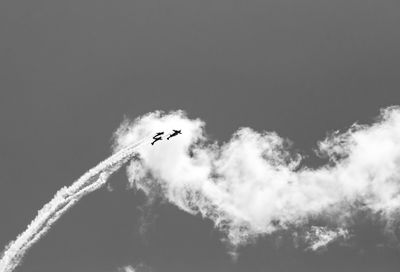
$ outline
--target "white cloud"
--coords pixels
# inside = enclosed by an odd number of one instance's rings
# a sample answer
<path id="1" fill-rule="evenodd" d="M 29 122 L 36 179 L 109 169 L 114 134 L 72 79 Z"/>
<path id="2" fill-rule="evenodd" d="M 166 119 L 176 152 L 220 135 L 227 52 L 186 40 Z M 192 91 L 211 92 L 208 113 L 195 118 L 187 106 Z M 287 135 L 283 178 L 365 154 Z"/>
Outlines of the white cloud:
<path id="1" fill-rule="evenodd" d="M 312 226 L 308 232 L 306 233 L 305 240 L 309 245 L 308 249 L 315 251 L 319 250 L 324 249 L 331 243 L 341 238 L 345 239 L 350 236 L 348 230 L 342 229 L 343 228 L 330 229 L 326 227 L 316 226 Z"/>
<path id="2" fill-rule="evenodd" d="M 130 265 L 123 267 L 118 269 L 118 272 L 136 272 L 136 270 Z"/>
<path id="3" fill-rule="evenodd" d="M 130 265 L 127 265 L 123 267 L 118 268 L 117 272 L 152 272 L 152 269 L 148 266 L 142 263 L 139 264 L 134 266 Z"/>
<path id="4" fill-rule="evenodd" d="M 319 154 L 328 158 L 330 163 L 316 169 L 304 167 L 298 169 L 302 158 L 300 154 L 291 151 L 289 142 L 272 132 L 257 132 L 249 128 L 241 128 L 234 134 L 229 142 L 220 144 L 210 142 L 207 138 L 204 129 L 205 123 L 199 119 L 191 120 L 181 111 L 168 113 L 154 112 L 132 121 L 126 120 L 115 134 L 114 149 L 118 150 L 138 140 L 146 134 L 161 131 L 169 132 L 173 129 L 181 129 L 183 134 L 173 138 L 142 147 L 138 152 L 140 160 L 132 161 L 127 170 L 129 181 L 146 192 L 152 192 L 156 186 L 160 190 L 163 197 L 183 210 L 193 214 L 200 214 L 204 217 L 212 219 L 217 227 L 224 230 L 233 244 L 241 244 L 250 238 L 272 233 L 275 231 L 308 224 L 310 218 L 320 217 L 337 227 L 344 229 L 351 227 L 351 218 L 354 211 L 362 210 L 381 214 L 381 220 L 389 222 L 398 222 L 394 215 L 400 209 L 400 107 L 391 107 L 383 111 L 378 121 L 371 125 L 354 125 L 347 131 L 343 133 L 336 132 L 319 143 Z"/>

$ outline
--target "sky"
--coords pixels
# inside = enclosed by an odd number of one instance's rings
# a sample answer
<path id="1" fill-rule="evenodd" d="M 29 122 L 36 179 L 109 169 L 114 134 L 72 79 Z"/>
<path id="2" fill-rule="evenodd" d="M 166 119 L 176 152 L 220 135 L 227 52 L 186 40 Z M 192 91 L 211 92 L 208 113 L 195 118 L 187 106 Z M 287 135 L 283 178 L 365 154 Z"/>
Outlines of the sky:
<path id="1" fill-rule="evenodd" d="M 231 1 L 223 0 L 119 1 L 6 1 L 0 2 L 0 215 L 0 244 L 2 248 L 17 236 L 61 187 L 69 185 L 86 171 L 112 153 L 113 134 L 125 117 L 132 119 L 157 110 L 185 110 L 189 117 L 203 119 L 210 139 L 225 143 L 239 127 L 250 127 L 256 131 L 273 131 L 293 142 L 295 148 L 311 156 L 305 161 L 310 167 L 320 163 L 312 152 L 330 131 L 347 128 L 355 122 L 371 124 L 379 114 L 381 108 L 400 104 L 399 79 L 400 65 L 399 2 L 395 1 L 329 0 Z M 121 270 L 156 271 L 398 271 L 400 266 L 398 249 L 381 245 L 382 236 L 373 223 L 367 221 L 361 225 L 357 245 L 333 245 L 323 252 L 303 251 L 268 235 L 239 249 L 238 260 L 232 260 L 221 233 L 210 220 L 188 214 L 169 203 L 157 203 L 149 208 L 144 193 L 127 187 L 128 181 L 125 171 L 121 170 L 109 179 L 109 186 L 87 196 L 59 220 L 48 234 L 29 251 L 23 263 L 16 271 L 111 272 Z"/>

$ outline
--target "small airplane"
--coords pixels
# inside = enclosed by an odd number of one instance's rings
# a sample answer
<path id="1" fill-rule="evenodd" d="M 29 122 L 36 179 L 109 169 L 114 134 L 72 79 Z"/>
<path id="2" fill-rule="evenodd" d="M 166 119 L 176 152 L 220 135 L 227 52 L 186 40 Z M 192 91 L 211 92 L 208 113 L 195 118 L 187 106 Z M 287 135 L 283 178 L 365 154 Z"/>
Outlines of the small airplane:
<path id="1" fill-rule="evenodd" d="M 168 140 L 172 137 L 179 135 L 177 134 L 182 134 L 181 131 L 182 130 L 173 130 L 173 133 L 168 136 L 167 139 Z"/>
<path id="2" fill-rule="evenodd" d="M 161 135 L 165 133 L 163 132 L 157 132 L 155 136 L 153 136 L 153 140 L 154 139 L 157 137 L 161 136 Z"/>
<path id="3" fill-rule="evenodd" d="M 162 136 L 161 135 L 165 133 L 163 132 L 159 132 L 154 136 L 153 137 L 154 141 L 150 144 L 153 145 L 154 145 L 155 142 L 162 140 Z"/>

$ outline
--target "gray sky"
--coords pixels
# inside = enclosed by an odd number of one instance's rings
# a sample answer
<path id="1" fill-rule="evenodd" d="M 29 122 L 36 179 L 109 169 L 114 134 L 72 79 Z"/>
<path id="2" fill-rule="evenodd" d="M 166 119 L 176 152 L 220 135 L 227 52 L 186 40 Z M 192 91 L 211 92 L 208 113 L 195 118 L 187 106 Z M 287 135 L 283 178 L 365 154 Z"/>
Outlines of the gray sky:
<path id="1" fill-rule="evenodd" d="M 387 0 L 274 0 L 229 1 L 225 0 L 115 1 L 43 1 L 18 1 L 2 0 L 0 4 L 0 173 L 0 247 L 16 237 L 59 188 L 70 184 L 88 169 L 110 154 L 111 135 L 125 115 L 133 118 L 154 110 L 185 109 L 190 116 L 203 119 L 212 138 L 225 142 L 238 127 L 249 126 L 259 131 L 274 131 L 294 141 L 295 147 L 309 153 L 328 131 L 345 128 L 356 121 L 371 122 L 382 107 L 400 103 L 400 31 L 400 2 Z M 87 197 L 63 217 L 46 237 L 33 247 L 18 271 L 103 272 L 116 271 L 117 267 L 129 264 L 145 263 L 157 271 L 398 271 L 400 266 L 398 250 L 376 247 L 379 236 L 372 225 L 365 224 L 360 242 L 364 249 L 335 247 L 319 254 L 298 251 L 288 246 L 277 247 L 267 238 L 245 248 L 236 263 L 231 262 L 212 223 L 186 214 L 171 205 L 161 205 L 154 208 L 154 218 L 144 238 L 139 235 L 140 204 L 145 200 L 140 193 L 125 190 L 126 175 L 122 171 L 111 179 L 115 191 L 101 190 Z"/>

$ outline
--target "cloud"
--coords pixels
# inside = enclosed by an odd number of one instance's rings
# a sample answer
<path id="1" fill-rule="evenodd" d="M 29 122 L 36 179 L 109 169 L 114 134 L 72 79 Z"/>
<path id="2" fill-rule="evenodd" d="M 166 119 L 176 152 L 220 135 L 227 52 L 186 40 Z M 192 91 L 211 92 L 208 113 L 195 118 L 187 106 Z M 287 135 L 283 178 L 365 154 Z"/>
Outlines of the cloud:
<path id="1" fill-rule="evenodd" d="M 118 269 L 118 272 L 136 272 L 136 270 L 130 265 L 123 267 Z"/>
<path id="2" fill-rule="evenodd" d="M 127 169 L 129 182 L 148 194 L 156 192 L 162 197 L 188 213 L 201 215 L 213 221 L 216 227 L 226 233 L 227 237 L 233 245 L 239 245 L 259 236 L 271 234 L 277 231 L 306 226 L 313 220 L 319 220 L 331 229 L 339 228 L 344 231 L 355 224 L 355 215 L 361 211 L 379 218 L 389 228 L 398 224 L 397 215 L 400 205 L 400 107 L 391 107 L 381 111 L 379 118 L 371 125 L 354 125 L 344 132 L 337 131 L 318 143 L 317 154 L 327 160 L 326 164 L 318 168 L 304 167 L 302 155 L 293 151 L 289 140 L 281 138 L 276 132 L 257 132 L 250 128 L 240 128 L 228 142 L 219 144 L 207 138 L 204 127 L 205 123 L 199 119 L 191 119 L 182 111 L 164 113 L 159 111 L 147 114 L 132 121 L 126 119 L 114 135 L 114 151 L 120 150 L 146 134 L 161 131 L 168 133 L 175 129 L 182 129 L 182 134 L 168 140 L 164 139 L 153 146 L 149 144 L 138 150 L 138 159 L 131 162 Z M 320 234 L 322 241 L 325 234 L 331 237 L 332 233 L 324 231 Z"/>
<path id="3" fill-rule="evenodd" d="M 142 263 L 139 264 L 135 266 L 129 265 L 123 266 L 125 267 L 118 268 L 117 272 L 152 272 L 152 269 L 148 266 Z"/>
<path id="4" fill-rule="evenodd" d="M 309 245 L 308 249 L 315 251 L 319 250 L 324 249 L 331 243 L 341 238 L 345 239 L 350 236 L 348 230 L 342 229 L 343 228 L 330 229 L 326 227 L 316 226 L 312 226 L 308 232 L 307 232 L 305 237 L 304 239 Z"/>

